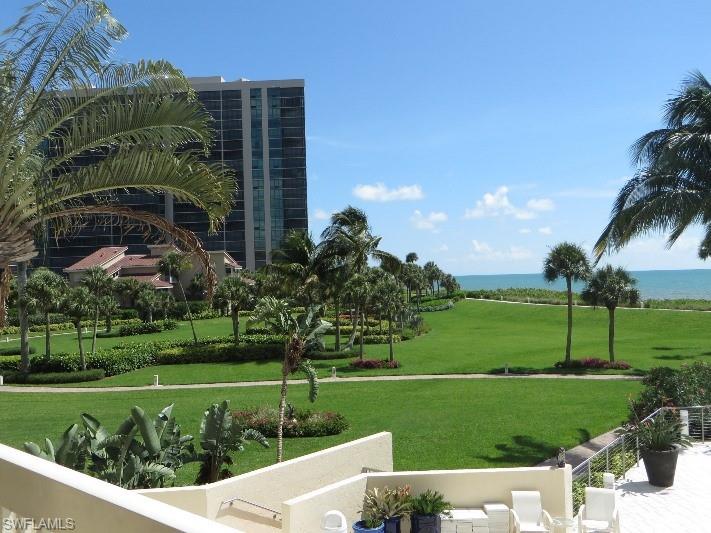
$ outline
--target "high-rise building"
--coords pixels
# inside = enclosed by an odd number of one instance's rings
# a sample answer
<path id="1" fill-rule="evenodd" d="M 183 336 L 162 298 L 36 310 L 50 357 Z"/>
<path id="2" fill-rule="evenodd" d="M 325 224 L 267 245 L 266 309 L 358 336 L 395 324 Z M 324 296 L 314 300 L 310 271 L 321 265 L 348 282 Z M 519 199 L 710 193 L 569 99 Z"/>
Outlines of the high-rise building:
<path id="1" fill-rule="evenodd" d="M 307 195 L 304 100 L 304 80 L 251 81 L 244 79 L 227 82 L 220 76 L 189 78 L 199 99 L 215 120 L 216 138 L 208 160 L 226 164 L 235 170 L 237 189 L 234 207 L 217 233 L 208 235 L 208 218 L 198 207 L 175 201 L 170 194 L 151 194 L 137 191 L 117 192 L 112 200 L 123 205 L 158 214 L 195 233 L 208 251 L 225 250 L 243 266 L 251 270 L 270 262 L 272 253 L 280 244 L 285 233 L 291 229 L 307 230 Z M 57 270 L 68 267 L 102 247 L 120 245 L 129 247 L 129 253 L 144 253 L 153 242 L 151 236 L 130 224 L 106 217 L 91 220 L 67 239 L 46 238 L 39 262 Z"/>

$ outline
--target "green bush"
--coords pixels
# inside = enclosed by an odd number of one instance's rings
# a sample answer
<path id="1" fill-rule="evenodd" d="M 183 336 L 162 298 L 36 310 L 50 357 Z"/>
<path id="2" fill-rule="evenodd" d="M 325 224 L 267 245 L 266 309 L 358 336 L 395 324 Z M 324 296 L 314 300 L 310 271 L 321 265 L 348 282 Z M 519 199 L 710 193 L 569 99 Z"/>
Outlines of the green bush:
<path id="1" fill-rule="evenodd" d="M 696 362 L 690 365 L 683 365 L 677 369 L 662 367 L 652 368 L 641 381 L 645 388 L 641 391 L 638 397 L 632 404 L 632 409 L 640 419 L 645 417 L 662 406 L 679 406 L 706 405 L 711 404 L 711 363 L 701 362 Z"/>
<path id="2" fill-rule="evenodd" d="M 421 305 L 419 308 L 420 312 L 432 312 L 449 310 L 454 308 L 454 303 L 450 300 L 443 303 L 436 304 L 434 303 L 429 303 L 426 305 Z"/>
<path id="3" fill-rule="evenodd" d="M 247 328 L 246 329 L 246 334 L 250 335 L 253 334 L 261 334 L 268 335 L 272 334 L 272 332 L 269 328 L 261 327 L 249 327 Z"/>
<path id="4" fill-rule="evenodd" d="M 17 371 L 19 369 L 20 357 L 19 355 L 15 356 L 5 356 L 0 359 L 0 373 L 13 372 Z"/>
<path id="5" fill-rule="evenodd" d="M 236 345 L 232 342 L 228 343 L 188 345 L 183 347 L 171 346 L 160 349 L 155 356 L 155 364 L 161 365 L 224 362 L 231 362 L 278 359 L 283 358 L 283 344 L 256 344 Z"/>
<path id="6" fill-rule="evenodd" d="M 12 326 L 10 325 L 0 329 L 0 335 L 15 335 L 20 333 L 20 328 L 17 326 Z"/>
<path id="7" fill-rule="evenodd" d="M 159 322 L 142 322 L 135 324 L 127 324 L 119 326 L 119 336 L 129 336 L 145 334 L 158 333 L 164 330 L 162 326 Z"/>
<path id="8" fill-rule="evenodd" d="M 335 412 L 319 412 L 289 408 L 284 425 L 284 437 L 318 437 L 336 435 L 341 433 L 349 427 L 348 423 L 344 416 Z M 278 424 L 278 410 L 270 406 L 263 406 L 255 408 L 237 411 L 233 412 L 233 419 L 241 427 L 245 429 L 255 429 L 266 437 L 276 437 Z"/>
<path id="9" fill-rule="evenodd" d="M 602 454 L 591 461 L 591 471 L 590 480 L 586 474 L 574 480 L 572 485 L 573 493 L 574 512 L 576 513 L 584 501 L 585 486 L 603 488 L 603 473 L 608 472 L 613 474 L 616 480 L 624 476 L 626 472 L 636 464 L 636 450 L 631 446 L 625 448 L 623 453 L 622 448 L 617 448 L 610 452 L 609 456 Z"/>
<path id="10" fill-rule="evenodd" d="M 51 384 L 76 383 L 100 380 L 105 377 L 105 373 L 103 369 L 92 369 L 87 371 L 44 373 L 35 373 L 25 374 L 17 372 L 5 375 L 4 379 L 6 383 L 33 384 Z"/>
<path id="11" fill-rule="evenodd" d="M 10 347 L 4 347 L 0 348 L 0 356 L 15 355 L 20 355 L 20 346 L 12 346 Z M 34 354 L 36 351 L 35 347 L 29 346 L 29 354 Z"/>
<path id="12" fill-rule="evenodd" d="M 389 336 L 385 334 L 381 335 L 364 335 L 363 340 L 363 344 L 389 344 Z M 401 336 L 397 334 L 393 334 L 393 342 L 398 344 L 401 340 Z M 359 343 L 360 336 L 356 334 L 355 345 Z"/>
<path id="13" fill-rule="evenodd" d="M 173 330 L 177 329 L 178 327 L 178 322 L 174 320 L 170 319 L 166 319 L 161 322 L 162 327 L 164 331 Z"/>
<path id="14" fill-rule="evenodd" d="M 108 349 L 100 349 L 94 354 L 86 354 L 87 369 L 103 369 L 107 377 L 128 372 L 154 364 L 155 359 L 156 347 L 154 343 L 136 343 Z M 31 367 L 34 372 L 78 372 L 81 368 L 79 354 L 58 353 L 47 357 L 36 357 L 31 360 Z"/>

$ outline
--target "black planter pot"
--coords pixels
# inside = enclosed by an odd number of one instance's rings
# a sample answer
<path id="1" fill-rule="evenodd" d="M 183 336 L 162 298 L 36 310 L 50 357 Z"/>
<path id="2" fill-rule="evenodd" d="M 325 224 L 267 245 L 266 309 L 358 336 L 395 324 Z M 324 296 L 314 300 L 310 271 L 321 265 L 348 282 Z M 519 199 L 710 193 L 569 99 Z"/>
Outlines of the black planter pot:
<path id="1" fill-rule="evenodd" d="M 401 517 L 393 517 L 384 520 L 385 529 L 384 532 L 387 533 L 401 533 Z"/>
<path id="2" fill-rule="evenodd" d="M 439 515 L 423 515 L 411 514 L 411 533 L 441 533 L 441 519 Z"/>
<path id="3" fill-rule="evenodd" d="M 671 450 L 663 451 L 658 451 L 643 449 L 640 450 L 641 457 L 643 458 L 648 480 L 651 485 L 659 487 L 668 487 L 673 486 L 678 455 L 681 447 L 675 444 Z"/>

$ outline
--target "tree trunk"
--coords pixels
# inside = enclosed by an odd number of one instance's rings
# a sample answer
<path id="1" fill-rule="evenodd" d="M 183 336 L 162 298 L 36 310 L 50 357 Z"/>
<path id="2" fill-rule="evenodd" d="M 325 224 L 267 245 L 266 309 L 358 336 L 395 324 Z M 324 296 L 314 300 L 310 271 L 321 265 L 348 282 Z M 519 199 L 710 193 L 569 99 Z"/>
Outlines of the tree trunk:
<path id="1" fill-rule="evenodd" d="M 233 307 L 231 313 L 232 317 L 233 329 L 233 333 L 235 341 L 235 344 L 239 344 L 239 310 Z"/>
<path id="2" fill-rule="evenodd" d="M 394 360 L 393 345 L 393 339 L 392 320 L 392 316 L 388 314 L 388 323 L 389 345 L 389 359 L 391 362 Z"/>
<path id="3" fill-rule="evenodd" d="M 279 415 L 277 433 L 277 464 L 283 461 L 283 430 L 285 415 L 285 411 L 288 383 L 287 381 L 288 377 L 288 370 L 287 366 L 288 356 L 288 342 L 285 343 L 284 361 L 282 367 L 282 379 L 280 395 L 279 411 Z"/>
<path id="4" fill-rule="evenodd" d="M 568 277 L 566 278 L 567 290 L 567 333 L 565 357 L 566 366 L 570 365 L 571 357 L 572 331 L 573 308 L 572 285 L 572 279 Z"/>
<path id="5" fill-rule="evenodd" d="M 108 313 L 106 317 L 106 333 L 110 333 L 112 330 L 112 314 L 110 313 Z"/>
<path id="6" fill-rule="evenodd" d="M 615 309 L 609 309 L 609 327 L 608 342 L 609 358 L 610 362 L 614 362 L 615 360 L 614 346 L 615 328 Z"/>
<path id="7" fill-rule="evenodd" d="M 357 318 L 361 312 L 358 306 L 354 314 L 351 310 L 352 319 L 351 323 L 353 328 L 351 333 L 349 337 L 347 348 L 349 350 L 353 348 L 357 331 Z"/>
<path id="8" fill-rule="evenodd" d="M 82 336 L 81 323 L 82 322 L 78 321 L 74 323 L 77 330 L 78 342 L 80 359 L 80 363 L 82 370 L 86 370 L 86 362 L 83 347 Z"/>
<path id="9" fill-rule="evenodd" d="M 27 312 L 27 308 L 25 300 L 25 293 L 27 281 L 27 262 L 23 261 L 18 263 L 18 276 L 17 280 L 18 298 L 18 313 L 20 332 L 20 343 L 21 351 L 20 370 L 24 373 L 28 373 L 30 368 L 29 347 L 28 339 L 29 327 Z"/>
<path id="10" fill-rule="evenodd" d="M 49 312 L 45 312 L 45 356 L 48 357 L 50 356 L 50 323 Z"/>
<path id="11" fill-rule="evenodd" d="M 364 331 L 365 313 L 361 311 L 360 326 L 360 360 L 363 360 L 363 355 L 364 335 L 365 335 Z"/>
<path id="12" fill-rule="evenodd" d="M 7 323 L 8 310 L 7 305 L 7 300 L 9 296 L 10 288 L 11 274 L 10 267 L 8 266 L 0 271 L 0 329 L 6 327 Z"/>
<path id="13" fill-rule="evenodd" d="M 92 339 L 91 350 L 92 355 L 96 354 L 95 353 L 95 350 L 97 334 L 98 325 L 99 317 L 99 306 L 97 305 L 95 309 L 95 315 L 94 319 Z"/>
<path id="14" fill-rule="evenodd" d="M 183 298 L 185 305 L 186 303 L 187 312 L 192 331 L 194 342 L 196 345 L 198 342 L 197 337 L 195 331 L 193 320 L 191 312 L 190 307 L 187 301 L 185 292 L 182 283 L 178 277 L 178 284 L 180 288 Z"/>
<path id="15" fill-rule="evenodd" d="M 153 323 L 153 311 L 151 307 L 148 307 L 147 310 L 147 315 L 148 321 L 149 323 Z"/>
<path id="16" fill-rule="evenodd" d="M 340 351 L 340 302 L 337 296 L 334 298 L 335 318 L 335 351 Z"/>

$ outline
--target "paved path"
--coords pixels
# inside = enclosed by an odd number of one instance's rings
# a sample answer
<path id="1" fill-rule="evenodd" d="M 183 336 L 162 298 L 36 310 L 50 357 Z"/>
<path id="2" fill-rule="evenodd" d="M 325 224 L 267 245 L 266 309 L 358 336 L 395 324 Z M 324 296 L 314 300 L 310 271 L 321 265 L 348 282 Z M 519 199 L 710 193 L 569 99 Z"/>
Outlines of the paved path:
<path id="1" fill-rule="evenodd" d="M 596 437 L 569 450 L 566 450 L 566 463 L 571 465 L 574 468 L 619 437 L 619 427 Z M 552 466 L 557 463 L 557 459 L 553 457 L 539 464 L 538 466 Z"/>
<path id="2" fill-rule="evenodd" d="M 334 383 L 396 381 L 440 380 L 491 379 L 563 379 L 609 381 L 628 380 L 640 380 L 642 377 L 625 375 L 575 375 L 555 374 L 505 375 L 483 374 L 426 374 L 422 375 L 364 376 L 319 378 L 319 383 Z M 197 384 L 178 384 L 154 386 L 152 385 L 136 386 L 96 387 L 60 387 L 38 386 L 14 386 L 10 385 L 0 386 L 0 392 L 43 393 L 49 392 L 68 393 L 124 392 L 133 391 L 225 388 L 232 388 L 281 385 L 281 381 L 277 380 L 251 381 Z M 289 384 L 307 384 L 305 378 L 295 380 L 289 380 Z"/>

